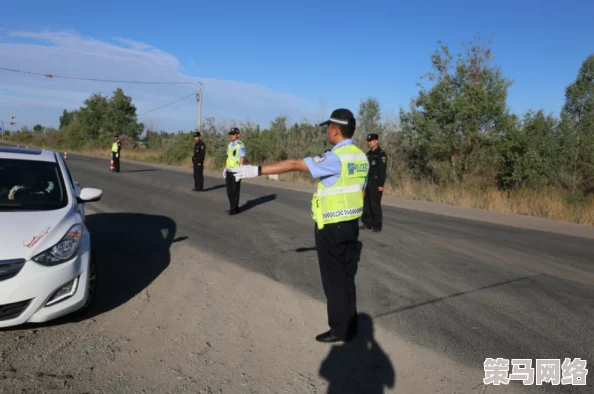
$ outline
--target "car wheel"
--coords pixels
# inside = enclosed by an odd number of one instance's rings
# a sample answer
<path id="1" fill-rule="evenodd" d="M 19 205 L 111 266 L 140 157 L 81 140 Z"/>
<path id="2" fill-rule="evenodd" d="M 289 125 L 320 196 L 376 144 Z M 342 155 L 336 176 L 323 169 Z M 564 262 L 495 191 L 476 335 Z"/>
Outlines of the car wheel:
<path id="1" fill-rule="evenodd" d="M 92 304 L 94 300 L 97 287 L 97 265 L 95 256 L 93 252 L 91 252 L 88 280 L 87 286 L 88 288 L 88 298 L 86 303 L 82 309 L 88 309 Z"/>

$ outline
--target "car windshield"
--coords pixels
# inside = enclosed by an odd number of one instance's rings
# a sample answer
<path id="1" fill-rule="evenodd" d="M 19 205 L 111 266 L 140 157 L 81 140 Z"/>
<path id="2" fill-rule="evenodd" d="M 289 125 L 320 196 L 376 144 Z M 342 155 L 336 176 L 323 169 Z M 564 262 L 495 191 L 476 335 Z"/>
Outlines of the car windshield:
<path id="1" fill-rule="evenodd" d="M 67 203 L 67 196 L 64 181 L 57 163 L 38 161 L 7 159 L 0 158 L 0 211 L 25 210 L 53 210 L 65 207 Z"/>

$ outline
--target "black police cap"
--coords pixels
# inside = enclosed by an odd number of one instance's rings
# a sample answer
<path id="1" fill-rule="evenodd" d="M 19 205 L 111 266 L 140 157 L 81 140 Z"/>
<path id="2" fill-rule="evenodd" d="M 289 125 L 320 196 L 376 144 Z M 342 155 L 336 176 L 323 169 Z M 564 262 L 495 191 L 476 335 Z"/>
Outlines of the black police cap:
<path id="1" fill-rule="evenodd" d="M 373 133 L 369 133 L 371 134 L 368 134 L 366 139 L 368 140 L 366 141 L 378 140 L 379 138 L 378 134 Z"/>
<path id="2" fill-rule="evenodd" d="M 330 124 L 334 124 L 346 126 L 347 125 L 351 125 L 356 126 L 356 120 L 352 112 L 347 109 L 341 108 L 333 111 L 330 117 L 330 119 L 318 125 L 321 126 L 326 126 Z"/>
<path id="3" fill-rule="evenodd" d="M 234 127 L 227 133 L 230 135 L 240 134 L 240 132 L 239 128 L 235 127 Z"/>
<path id="4" fill-rule="evenodd" d="M 194 135 L 194 137 L 200 137 L 201 135 L 201 133 L 199 132 L 195 132 Z"/>

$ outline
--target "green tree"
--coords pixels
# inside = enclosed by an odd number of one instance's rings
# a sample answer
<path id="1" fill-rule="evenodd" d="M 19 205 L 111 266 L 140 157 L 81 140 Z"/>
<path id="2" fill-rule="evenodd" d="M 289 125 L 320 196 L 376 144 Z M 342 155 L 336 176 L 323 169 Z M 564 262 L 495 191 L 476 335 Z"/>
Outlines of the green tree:
<path id="1" fill-rule="evenodd" d="M 582 64 L 576 79 L 572 84 L 567 87 L 565 95 L 565 102 L 561 114 L 561 142 L 563 153 L 565 170 L 568 175 L 567 183 L 574 192 L 578 189 L 589 191 L 594 190 L 594 55 L 590 55 Z"/>
<path id="2" fill-rule="evenodd" d="M 360 102 L 357 129 L 359 131 L 356 135 L 363 136 L 369 133 L 376 133 L 381 134 L 381 112 L 380 105 L 377 99 L 372 97 L 370 97 Z"/>
<path id="3" fill-rule="evenodd" d="M 137 124 L 136 129 L 134 136 L 134 139 L 140 139 L 141 135 L 143 134 L 145 130 L 145 126 L 143 122 Z"/>
<path id="4" fill-rule="evenodd" d="M 144 124 L 137 122 L 136 108 L 132 102 L 131 96 L 126 96 L 121 88 L 117 88 L 111 97 L 104 96 L 99 93 L 92 94 L 84 102 L 82 107 L 75 111 L 69 112 L 65 110 L 60 118 L 60 128 L 71 132 L 68 128 L 74 120 L 79 120 L 78 124 L 73 128 L 77 130 L 77 137 L 80 133 L 87 141 L 110 141 L 112 133 L 117 133 L 123 136 L 127 136 L 134 141 L 138 140 L 145 128 Z"/>
<path id="5" fill-rule="evenodd" d="M 84 106 L 79 109 L 79 117 L 80 123 L 76 126 L 81 128 L 81 131 L 86 138 L 93 140 L 99 139 L 100 135 L 105 136 L 109 131 L 104 128 L 108 114 L 109 102 L 108 98 L 98 93 L 94 93 L 89 98 L 84 101 Z"/>
<path id="6" fill-rule="evenodd" d="M 68 125 L 73 118 L 74 118 L 73 114 L 69 113 L 65 108 L 61 117 L 60 115 L 60 127 L 59 125 L 60 130 L 61 130 L 68 126 Z"/>
<path id="7" fill-rule="evenodd" d="M 66 134 L 69 148 L 72 149 L 76 149 L 81 148 L 84 144 L 88 142 L 88 136 L 82 124 L 82 119 L 72 119 L 68 124 L 65 129 Z"/>
<path id="8" fill-rule="evenodd" d="M 419 96 L 411 101 L 409 113 L 401 110 L 400 118 L 413 170 L 420 174 L 432 174 L 436 179 L 460 181 L 476 162 L 481 158 L 473 154 L 487 134 L 500 133 L 501 125 L 508 114 L 506 106 L 507 91 L 512 82 L 503 76 L 501 70 L 491 64 L 493 60 L 489 40 L 487 44 L 469 42 L 465 55 L 459 54 L 455 65 L 451 64 L 453 58 L 447 46 L 440 43 L 440 48 L 430 57 L 434 71 L 421 76 L 435 83 L 430 89 L 420 85 Z M 446 161 L 449 166 L 443 166 Z"/>
<path id="9" fill-rule="evenodd" d="M 136 107 L 132 103 L 132 99 L 130 96 L 126 96 L 121 88 L 117 88 L 117 90 L 113 92 L 113 96 L 108 100 L 106 116 L 103 123 L 104 126 L 102 134 L 108 134 L 117 133 L 128 136 L 136 140 L 140 135 L 142 131 L 141 129 L 139 133 L 139 129 L 137 122 Z M 109 137 L 108 135 L 104 135 L 104 137 Z"/>
<path id="10" fill-rule="evenodd" d="M 554 176 L 553 171 L 559 147 L 557 136 L 557 127 L 558 121 L 550 114 L 546 116 L 542 110 L 535 112 L 531 110 L 526 113 L 521 123 L 514 117 L 506 129 L 506 133 L 499 147 L 502 159 L 499 177 L 499 186 L 506 189 L 516 189 L 524 187 L 537 188 L 546 184 Z"/>
<path id="11" fill-rule="evenodd" d="M 43 126 L 39 124 L 35 124 L 37 125 L 34 125 L 33 130 L 35 132 L 42 132 L 43 130 Z"/>

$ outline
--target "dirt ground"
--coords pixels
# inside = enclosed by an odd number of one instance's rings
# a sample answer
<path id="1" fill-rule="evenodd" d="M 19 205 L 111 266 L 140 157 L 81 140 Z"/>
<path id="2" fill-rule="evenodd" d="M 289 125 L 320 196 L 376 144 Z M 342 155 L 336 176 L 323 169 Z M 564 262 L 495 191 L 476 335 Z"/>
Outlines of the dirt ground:
<path id="1" fill-rule="evenodd" d="M 310 298 L 269 278 L 203 253 L 182 242 L 171 244 L 171 264 L 145 289 L 118 307 L 97 315 L 79 314 L 51 324 L 0 331 L 0 393 L 74 392 L 79 393 L 179 393 L 332 393 L 435 392 L 485 392 L 480 366 L 474 370 L 455 365 L 438 355 L 405 342 L 376 327 L 364 311 L 360 311 L 361 333 L 357 339 L 347 344 L 331 345 L 316 343 L 314 336 L 327 329 L 324 303 Z M 496 392 L 507 392 L 503 387 Z"/>

